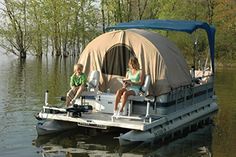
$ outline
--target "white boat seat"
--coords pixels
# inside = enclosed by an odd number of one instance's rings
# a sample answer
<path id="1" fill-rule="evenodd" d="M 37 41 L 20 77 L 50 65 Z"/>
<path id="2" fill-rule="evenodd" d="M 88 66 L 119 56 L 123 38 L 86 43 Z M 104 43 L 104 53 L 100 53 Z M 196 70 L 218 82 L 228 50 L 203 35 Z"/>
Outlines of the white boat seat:
<path id="1" fill-rule="evenodd" d="M 96 70 L 91 72 L 90 73 L 88 77 L 88 80 L 86 90 L 81 93 L 82 98 L 86 96 L 96 96 L 98 91 L 98 87 L 100 78 L 99 71 Z"/>
<path id="2" fill-rule="evenodd" d="M 148 117 L 149 115 L 150 102 L 154 102 L 154 98 L 147 97 L 148 91 L 150 85 L 151 79 L 150 75 L 146 75 L 145 78 L 144 84 L 141 88 L 141 90 L 139 94 L 140 95 L 133 96 L 129 96 L 128 99 L 129 103 L 128 101 L 128 116 L 130 116 L 131 115 L 133 102 L 134 101 L 147 102 L 146 112 L 146 116 L 144 117 Z"/>
<path id="3" fill-rule="evenodd" d="M 140 120 L 144 120 L 144 123 L 146 118 L 150 118 L 149 119 L 150 124 L 151 122 L 152 121 L 150 115 L 149 117 L 149 113 L 150 103 L 155 101 L 154 97 L 148 96 L 147 97 L 149 87 L 150 85 L 151 79 L 150 75 L 146 75 L 145 78 L 144 84 L 141 88 L 141 90 L 139 94 L 140 95 L 133 96 L 129 96 L 128 99 L 127 103 L 128 107 L 128 116 L 120 116 L 117 118 L 131 119 Z M 144 118 L 141 117 L 131 116 L 132 108 L 133 104 L 133 100 L 134 101 L 146 102 L 146 114 Z M 114 117 L 112 117 L 112 121 L 114 121 Z"/>
<path id="4" fill-rule="evenodd" d="M 145 78 L 144 84 L 141 88 L 139 95 L 134 96 L 130 96 L 129 95 L 128 100 L 140 101 L 144 101 L 146 96 L 147 96 L 147 94 L 150 84 L 151 80 L 150 75 L 146 75 Z"/>

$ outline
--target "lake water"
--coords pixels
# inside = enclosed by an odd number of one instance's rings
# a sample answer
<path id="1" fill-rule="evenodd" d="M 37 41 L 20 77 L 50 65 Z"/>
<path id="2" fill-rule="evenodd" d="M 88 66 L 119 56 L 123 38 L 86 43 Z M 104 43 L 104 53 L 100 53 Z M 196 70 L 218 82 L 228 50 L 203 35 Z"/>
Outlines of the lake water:
<path id="1" fill-rule="evenodd" d="M 49 103 L 61 103 L 59 99 L 68 90 L 69 78 L 72 72 L 72 68 L 76 60 L 71 58 L 63 59 L 58 59 L 49 57 L 50 59 L 42 58 L 44 59 L 29 58 L 24 62 L 13 56 L 0 55 L 0 134 L 0 157 L 38 157 L 42 156 L 53 157 L 74 157 L 81 156 L 85 157 L 89 156 L 94 157 L 112 156 L 153 157 L 201 157 L 200 149 L 205 149 L 208 151 L 202 156 L 210 156 L 206 154 L 216 157 L 233 157 L 236 153 L 236 69 L 225 69 L 217 70 L 216 77 L 216 93 L 218 98 L 219 110 L 214 119 L 214 125 L 207 126 L 174 141 L 162 145 L 156 144 L 147 144 L 137 145 L 130 147 L 120 147 L 118 141 L 114 139 L 115 133 L 103 133 L 97 134 L 92 131 L 80 132 L 73 130 L 62 133 L 44 137 L 37 137 L 35 126 L 37 122 L 33 115 L 40 111 L 44 103 L 44 94 L 45 90 L 49 89 Z"/>

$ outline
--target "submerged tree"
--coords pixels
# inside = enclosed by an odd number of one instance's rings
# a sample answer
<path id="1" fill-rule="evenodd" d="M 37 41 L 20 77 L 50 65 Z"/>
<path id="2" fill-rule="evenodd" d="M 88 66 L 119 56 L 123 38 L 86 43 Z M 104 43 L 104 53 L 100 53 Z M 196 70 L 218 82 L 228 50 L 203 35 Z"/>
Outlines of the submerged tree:
<path id="1" fill-rule="evenodd" d="M 40 56 L 49 52 L 53 55 L 59 56 L 78 55 L 80 52 L 92 38 L 98 34 L 100 30 L 98 28 L 100 18 L 99 11 L 94 0 L 82 0 L 84 1 L 74 0 L 67 1 L 63 0 L 47 0 L 43 1 L 33 0 L 29 1 L 25 0 L 4 0 L 2 10 L 1 16 L 3 16 L 2 23 L 0 30 L 1 39 L 2 41 L 0 46 L 4 48 L 8 52 L 14 53 L 22 58 L 26 57 L 27 52 L 36 55 Z"/>
<path id="2" fill-rule="evenodd" d="M 30 39 L 29 32 L 27 24 L 27 18 L 26 7 L 27 5 L 26 0 L 22 1 L 4 0 L 5 4 L 4 3 L 4 8 L 2 8 L 3 14 L 4 19 L 5 17 L 5 22 L 2 26 L 1 31 L 1 35 L 3 39 L 1 43 L 1 47 L 3 47 L 7 52 L 11 52 L 21 58 L 26 58 L 26 53 L 30 45 Z"/>

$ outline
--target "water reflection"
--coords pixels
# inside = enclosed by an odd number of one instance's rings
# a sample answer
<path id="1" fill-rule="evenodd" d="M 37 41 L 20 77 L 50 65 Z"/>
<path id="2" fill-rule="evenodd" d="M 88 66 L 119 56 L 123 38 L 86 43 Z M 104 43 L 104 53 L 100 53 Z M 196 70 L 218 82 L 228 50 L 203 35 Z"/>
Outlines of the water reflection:
<path id="1" fill-rule="evenodd" d="M 11 56 L 0 56 L 0 119 L 1 117 L 0 126 L 0 156 L 8 157 L 27 156 L 31 157 L 34 156 L 39 156 L 34 151 L 35 148 L 31 146 L 31 141 L 36 135 L 35 125 L 36 121 L 34 118 L 34 114 L 39 111 L 40 111 L 44 101 L 44 92 L 47 88 L 50 92 L 50 101 L 53 103 L 61 100 L 55 98 L 62 95 L 68 87 L 67 81 L 72 71 L 73 64 L 77 60 L 72 58 L 67 58 L 66 61 L 62 58 L 55 59 L 51 57 L 47 58 L 29 58 L 26 60 L 21 60 Z M 60 68 L 52 68 L 56 66 Z"/>
<path id="2" fill-rule="evenodd" d="M 105 156 L 111 153 L 112 155 L 119 145 L 117 141 L 113 139 L 113 136 L 117 136 L 117 133 L 99 133 L 94 129 L 83 129 L 83 128 L 80 130 L 76 129 L 55 135 L 41 136 L 36 139 L 34 143 L 36 147 L 40 147 L 41 149 L 42 156 L 56 156 L 60 154 L 60 156 L 87 156 L 91 155 L 98 156 Z"/>
<path id="3" fill-rule="evenodd" d="M 72 73 L 72 69 L 75 59 L 66 59 L 59 57 L 57 58 L 35 58 L 31 60 L 20 60 L 16 59 L 11 62 L 7 68 L 8 72 L 3 78 L 6 78 L 5 84 L 5 88 L 7 88 L 7 92 L 1 94 L 5 101 L 5 106 L 4 110 L 7 112 L 16 111 L 27 110 L 28 106 L 30 108 L 35 105 L 29 104 L 36 98 L 41 100 L 41 104 L 39 102 L 36 106 L 43 104 L 43 96 L 45 91 L 49 89 L 51 98 L 50 100 L 52 104 L 58 101 L 58 97 L 62 95 L 67 91 L 69 84 L 69 77 Z"/>
<path id="4" fill-rule="evenodd" d="M 119 146 L 118 140 L 112 138 L 118 134 L 113 133 L 109 134 L 105 133 L 101 133 L 94 135 L 90 135 L 93 133 L 86 133 L 78 132 L 78 130 L 69 131 L 62 134 L 47 136 L 38 137 L 35 141 L 35 145 L 41 149 L 42 156 L 48 156 L 52 157 L 57 156 L 73 157 L 82 156 L 94 156 L 98 157 L 109 156 L 126 157 L 124 156 L 135 157 L 189 157 L 211 157 L 212 155 L 211 144 L 212 146 L 212 132 L 213 126 L 209 125 L 197 130 L 198 131 L 190 133 L 185 137 L 183 137 L 168 143 L 161 143 L 158 141 L 154 141 L 151 143 L 144 143 L 127 146 L 123 147 Z"/>

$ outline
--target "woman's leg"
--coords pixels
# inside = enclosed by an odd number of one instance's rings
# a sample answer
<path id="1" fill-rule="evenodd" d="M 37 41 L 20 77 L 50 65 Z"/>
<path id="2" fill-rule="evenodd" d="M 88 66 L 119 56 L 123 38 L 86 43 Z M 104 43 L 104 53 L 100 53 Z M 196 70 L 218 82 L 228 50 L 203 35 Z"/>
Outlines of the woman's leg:
<path id="1" fill-rule="evenodd" d="M 114 110 L 117 111 L 118 109 L 118 105 L 120 101 L 122 95 L 126 90 L 127 92 L 126 88 L 122 88 L 120 89 L 116 92 L 116 96 Z"/>
<path id="2" fill-rule="evenodd" d="M 135 95 L 135 92 L 131 90 L 129 91 L 125 91 L 122 96 L 122 108 L 121 106 L 120 112 L 123 112 L 123 109 L 129 96 L 134 95 Z"/>

